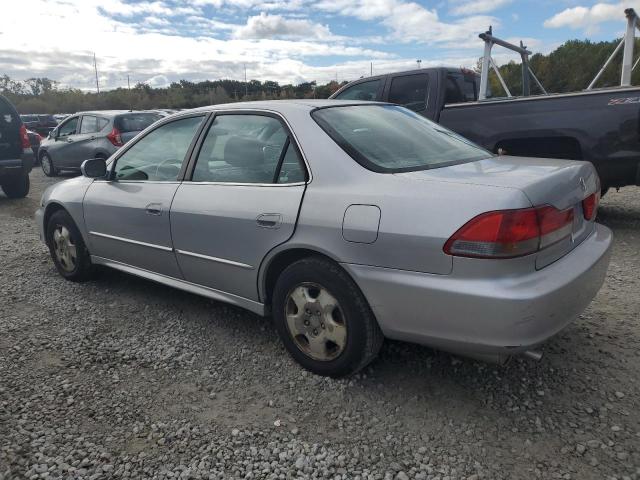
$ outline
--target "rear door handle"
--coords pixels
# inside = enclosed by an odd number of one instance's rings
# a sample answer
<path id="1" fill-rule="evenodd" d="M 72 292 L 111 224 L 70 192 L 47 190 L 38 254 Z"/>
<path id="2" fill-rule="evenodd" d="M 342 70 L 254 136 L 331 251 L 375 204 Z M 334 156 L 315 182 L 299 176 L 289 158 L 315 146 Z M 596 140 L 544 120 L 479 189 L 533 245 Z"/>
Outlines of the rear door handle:
<path id="1" fill-rule="evenodd" d="M 266 228 L 279 228 L 281 221 L 281 214 L 273 213 L 266 213 L 258 216 L 256 221 L 259 227 Z"/>
<path id="2" fill-rule="evenodd" d="M 159 216 L 162 215 L 163 210 L 162 208 L 162 204 L 158 203 L 149 203 L 145 208 L 147 214 Z"/>

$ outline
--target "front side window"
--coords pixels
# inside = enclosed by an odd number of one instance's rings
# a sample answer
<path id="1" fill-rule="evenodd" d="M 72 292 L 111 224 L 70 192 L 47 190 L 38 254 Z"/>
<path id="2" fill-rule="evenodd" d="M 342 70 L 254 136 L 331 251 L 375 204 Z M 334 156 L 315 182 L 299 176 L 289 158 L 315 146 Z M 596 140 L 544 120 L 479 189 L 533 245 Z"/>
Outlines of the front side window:
<path id="1" fill-rule="evenodd" d="M 76 133 L 77 126 L 79 117 L 73 117 L 60 126 L 58 132 L 58 136 L 62 137 L 72 135 Z"/>
<path id="2" fill-rule="evenodd" d="M 323 108 L 311 113 L 314 119 L 332 139 L 360 164 L 373 171 L 387 173 L 429 169 L 491 157 L 490 153 L 455 133 L 403 107 L 386 105 L 356 105 L 352 106 Z"/>
<path id="3" fill-rule="evenodd" d="M 374 101 L 377 99 L 377 94 L 381 82 L 379 78 L 375 80 L 359 83 L 346 89 L 336 96 L 335 99 L 342 100 L 351 100 Z"/>
<path id="4" fill-rule="evenodd" d="M 251 183 L 256 184 L 285 183 L 304 181 L 304 171 L 295 148 L 291 143 L 287 132 L 279 120 L 270 116 L 237 114 L 225 114 L 216 116 L 202 145 L 194 170 L 192 181 L 199 182 Z"/>
<path id="5" fill-rule="evenodd" d="M 82 117 L 81 127 L 80 130 L 80 134 L 96 133 L 98 130 L 98 121 L 97 117 L 93 116 L 86 115 Z"/>
<path id="6" fill-rule="evenodd" d="M 389 93 L 389 102 L 402 105 L 412 110 L 417 111 L 425 110 L 427 98 L 428 74 L 416 74 L 414 75 L 406 75 L 393 78 Z"/>
<path id="7" fill-rule="evenodd" d="M 161 126 L 146 135 L 133 145 L 121 156 L 116 161 L 113 176 L 114 180 L 155 181 L 175 181 L 179 175 L 184 159 L 196 133 L 205 116 L 198 116 L 176 120 Z"/>

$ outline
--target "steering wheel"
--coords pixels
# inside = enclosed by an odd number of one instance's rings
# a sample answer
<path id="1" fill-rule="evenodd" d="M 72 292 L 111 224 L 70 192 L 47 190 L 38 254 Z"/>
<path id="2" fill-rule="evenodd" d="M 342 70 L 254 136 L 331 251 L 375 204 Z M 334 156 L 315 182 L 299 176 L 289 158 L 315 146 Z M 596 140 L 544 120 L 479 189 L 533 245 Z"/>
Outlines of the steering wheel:
<path id="1" fill-rule="evenodd" d="M 157 165 L 155 175 L 157 178 L 168 179 L 176 179 L 180 171 L 180 165 L 178 161 L 174 158 L 170 158 L 162 161 Z M 169 164 L 170 162 L 174 162 L 174 164 Z"/>

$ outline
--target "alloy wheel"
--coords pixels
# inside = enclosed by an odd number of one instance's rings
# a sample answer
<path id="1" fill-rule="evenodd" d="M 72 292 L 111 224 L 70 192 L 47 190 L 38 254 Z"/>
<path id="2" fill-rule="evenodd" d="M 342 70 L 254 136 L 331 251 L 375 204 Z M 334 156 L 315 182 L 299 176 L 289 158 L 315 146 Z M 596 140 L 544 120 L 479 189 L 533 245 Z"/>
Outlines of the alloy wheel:
<path id="1" fill-rule="evenodd" d="M 297 347 L 308 356 L 318 361 L 331 361 L 338 357 L 345 349 L 347 340 L 347 327 L 343 311 L 335 297 L 326 289 L 318 284 L 306 283 L 298 286 L 289 292 L 285 304 L 285 313 L 288 329 Z"/>
<path id="2" fill-rule="evenodd" d="M 77 250 L 70 233 L 66 227 L 62 225 L 57 225 L 53 234 L 53 247 L 56 258 L 63 269 L 68 272 L 72 272 L 76 268 L 77 262 Z"/>
<path id="3" fill-rule="evenodd" d="M 41 167 L 44 173 L 48 176 L 51 172 L 52 167 L 50 157 L 46 154 L 41 157 Z"/>

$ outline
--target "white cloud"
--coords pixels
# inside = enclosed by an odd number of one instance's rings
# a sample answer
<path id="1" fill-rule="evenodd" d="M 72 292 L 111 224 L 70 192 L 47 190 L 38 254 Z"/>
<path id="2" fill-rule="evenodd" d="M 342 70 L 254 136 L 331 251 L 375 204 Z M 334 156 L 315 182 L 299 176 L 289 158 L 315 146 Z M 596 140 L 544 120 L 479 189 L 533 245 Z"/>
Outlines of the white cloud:
<path id="1" fill-rule="evenodd" d="M 475 15 L 483 13 L 487 13 L 498 9 L 510 4 L 514 0 L 449 0 L 451 7 L 451 13 L 454 15 Z"/>
<path id="2" fill-rule="evenodd" d="M 441 21 L 436 10 L 430 10 L 415 2 L 407 2 L 400 0 L 321 0 L 315 4 L 315 8 L 345 16 L 350 16 L 366 21 L 377 20 L 390 29 L 395 40 L 402 42 L 418 42 L 428 44 L 450 43 L 452 42 L 463 43 L 471 41 L 477 42 L 477 33 L 483 31 L 490 25 L 498 26 L 500 22 L 495 17 L 479 15 L 469 16 L 453 22 L 445 22 Z"/>
<path id="3" fill-rule="evenodd" d="M 629 8 L 633 8 L 640 9 L 640 2 L 639 0 L 614 3 L 597 3 L 591 7 L 579 6 L 568 8 L 556 14 L 544 22 L 544 26 L 548 28 L 563 28 L 568 27 L 574 29 L 584 28 L 588 31 L 593 31 L 601 23 L 609 21 L 618 21 L 622 24 L 624 20 L 624 9 Z"/>
<path id="4" fill-rule="evenodd" d="M 236 29 L 233 34 L 233 38 L 246 39 L 283 38 L 308 38 L 327 39 L 332 36 L 330 31 L 327 26 L 312 22 L 306 19 L 296 19 L 286 18 L 280 15 L 272 15 L 262 12 L 260 15 L 249 17 L 246 24 Z"/>

